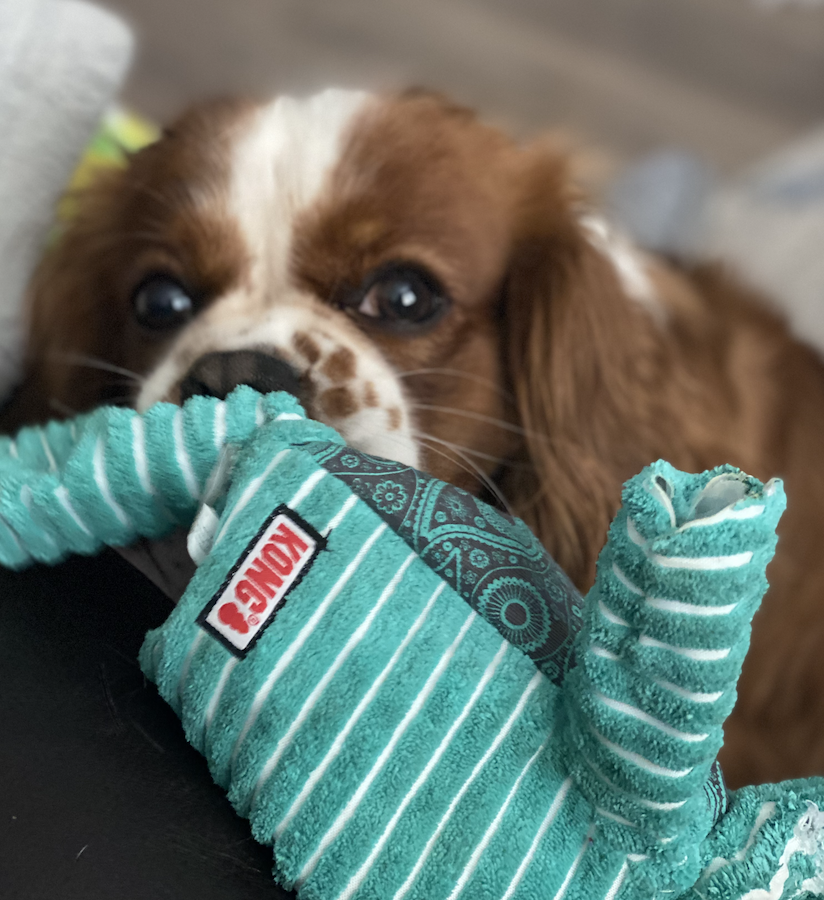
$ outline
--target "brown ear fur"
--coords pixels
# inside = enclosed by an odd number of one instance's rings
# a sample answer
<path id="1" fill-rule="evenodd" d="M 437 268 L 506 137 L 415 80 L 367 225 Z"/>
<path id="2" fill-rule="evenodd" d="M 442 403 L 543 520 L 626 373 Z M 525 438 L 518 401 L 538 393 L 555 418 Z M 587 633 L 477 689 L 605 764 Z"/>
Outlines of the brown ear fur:
<path id="1" fill-rule="evenodd" d="M 117 288 L 105 274 L 118 270 L 116 256 L 127 251 L 115 228 L 116 210 L 124 172 L 114 171 L 102 176 L 95 185 L 78 196 L 78 209 L 70 224 L 54 245 L 47 249 L 29 287 L 26 310 L 28 321 L 23 382 L 2 413 L 2 426 L 7 430 L 29 423 L 82 411 L 97 402 L 112 376 L 79 363 L 83 357 L 96 357 L 114 363 L 120 355 L 119 337 L 124 331 L 117 319 L 121 313 L 117 302 L 106 303 L 106 298 L 114 298 Z"/>
<path id="2" fill-rule="evenodd" d="M 588 586 L 594 576 L 594 565 L 610 521 L 620 503 L 620 483 L 657 457 L 655 436 L 668 414 L 653 385 L 662 366 L 662 346 L 652 333 L 654 326 L 647 312 L 625 296 L 611 263 L 592 246 L 579 220 L 579 199 L 571 189 L 565 160 L 550 150 L 536 147 L 528 161 L 505 291 L 508 367 L 525 434 L 523 451 L 529 466 L 513 469 L 501 483 L 517 513 L 534 529 L 546 547 L 580 587 Z"/>

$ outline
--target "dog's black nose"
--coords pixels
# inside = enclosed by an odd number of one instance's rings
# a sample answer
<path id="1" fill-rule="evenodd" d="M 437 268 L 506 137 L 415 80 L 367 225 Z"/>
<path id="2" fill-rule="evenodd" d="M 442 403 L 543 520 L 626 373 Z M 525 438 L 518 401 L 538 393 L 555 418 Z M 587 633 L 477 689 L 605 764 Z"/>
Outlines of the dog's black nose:
<path id="1" fill-rule="evenodd" d="M 300 376 L 287 362 L 275 355 L 261 351 L 248 350 L 212 352 L 198 358 L 180 384 L 181 402 L 195 395 L 203 395 L 224 399 L 238 385 L 245 384 L 262 393 L 285 391 L 299 397 L 301 392 Z"/>

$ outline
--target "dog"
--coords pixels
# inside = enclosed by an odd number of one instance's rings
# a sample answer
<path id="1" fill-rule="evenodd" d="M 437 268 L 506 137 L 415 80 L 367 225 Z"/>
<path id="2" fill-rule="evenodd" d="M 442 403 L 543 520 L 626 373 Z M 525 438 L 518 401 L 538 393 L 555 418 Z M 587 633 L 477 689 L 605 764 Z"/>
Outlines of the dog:
<path id="1" fill-rule="evenodd" d="M 178 402 L 198 392 L 222 397 L 238 383 L 295 392 L 311 415 L 331 425 L 357 448 L 407 463 L 488 497 L 523 518 L 582 590 L 588 588 L 625 480 L 661 456 L 691 472 L 730 462 L 763 479 L 781 475 L 790 498 L 767 597 L 759 614 L 721 760 L 731 786 L 824 772 L 824 552 L 824 473 L 816 466 L 824 446 L 824 367 L 760 298 L 715 266 L 684 267 L 645 255 L 614 233 L 574 186 L 568 154 L 544 138 L 522 145 L 438 95 L 419 90 L 384 96 L 333 89 L 301 101 L 283 97 L 265 105 L 223 99 L 186 113 L 153 144 L 88 190 L 70 227 L 46 257 L 32 284 L 26 380 L 6 412 L 6 427 L 113 402 L 144 408 L 159 400 Z"/>

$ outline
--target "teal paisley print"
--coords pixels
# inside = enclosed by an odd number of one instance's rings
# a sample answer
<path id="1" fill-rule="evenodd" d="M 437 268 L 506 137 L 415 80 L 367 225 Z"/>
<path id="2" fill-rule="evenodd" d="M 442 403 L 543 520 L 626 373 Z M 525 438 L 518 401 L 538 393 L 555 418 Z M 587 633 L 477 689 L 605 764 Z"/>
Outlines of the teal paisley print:
<path id="1" fill-rule="evenodd" d="M 581 621 L 582 598 L 565 574 L 521 521 L 510 517 L 460 489 L 437 480 L 407 466 L 336 445 L 318 442 L 304 445 L 322 467 L 342 480 L 384 519 L 469 605 L 498 629 L 501 634 L 530 657 L 547 676 L 559 685 L 572 662 L 572 646 Z"/>

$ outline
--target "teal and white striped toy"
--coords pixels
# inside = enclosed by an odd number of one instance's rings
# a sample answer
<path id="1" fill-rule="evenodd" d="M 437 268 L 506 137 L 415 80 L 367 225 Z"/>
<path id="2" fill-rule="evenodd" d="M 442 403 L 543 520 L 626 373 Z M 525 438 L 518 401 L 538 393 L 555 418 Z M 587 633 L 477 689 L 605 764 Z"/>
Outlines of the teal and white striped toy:
<path id="1" fill-rule="evenodd" d="M 776 539 L 775 528 L 785 503 L 781 482 L 762 484 L 730 467 L 688 476 L 659 461 L 628 483 L 590 594 L 583 600 L 525 527 L 464 492 L 410 468 L 349 449 L 332 429 L 307 419 L 292 397 L 239 388 L 224 401 L 196 396 L 181 408 L 161 403 L 144 414 L 111 408 L 0 440 L 0 563 L 14 568 L 163 535 L 196 519 L 191 548 L 201 562 L 181 601 L 162 627 L 148 635 L 140 655 L 143 668 L 181 718 L 187 737 L 207 758 L 212 773 L 260 841 L 273 845 L 276 879 L 311 900 L 522 900 L 655 900 L 774 900 L 824 896 L 824 780 L 749 788 L 728 796 L 715 761 Z"/>

